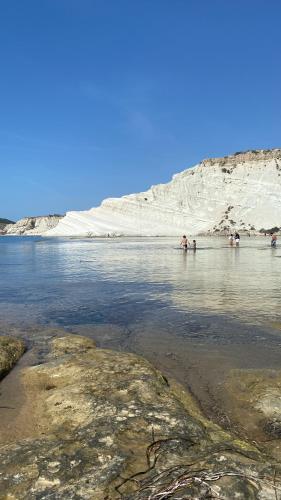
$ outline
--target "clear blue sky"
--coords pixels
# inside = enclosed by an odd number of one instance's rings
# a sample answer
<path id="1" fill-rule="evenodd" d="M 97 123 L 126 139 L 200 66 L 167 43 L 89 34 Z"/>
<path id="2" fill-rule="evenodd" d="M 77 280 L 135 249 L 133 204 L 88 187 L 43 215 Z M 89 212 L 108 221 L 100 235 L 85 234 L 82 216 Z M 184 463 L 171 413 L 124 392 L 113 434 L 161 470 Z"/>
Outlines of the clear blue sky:
<path id="1" fill-rule="evenodd" d="M 98 205 L 103 198 L 145 190 L 153 184 L 169 181 L 172 174 L 190 166 L 209 156 L 219 156 L 246 149 L 281 147 L 281 31 L 281 0 L 2 0 L 0 15 L 0 52 L 1 56 L 0 97 L 0 157 L 1 179 L 0 216 L 15 219 L 25 216 L 84 209 Z"/>

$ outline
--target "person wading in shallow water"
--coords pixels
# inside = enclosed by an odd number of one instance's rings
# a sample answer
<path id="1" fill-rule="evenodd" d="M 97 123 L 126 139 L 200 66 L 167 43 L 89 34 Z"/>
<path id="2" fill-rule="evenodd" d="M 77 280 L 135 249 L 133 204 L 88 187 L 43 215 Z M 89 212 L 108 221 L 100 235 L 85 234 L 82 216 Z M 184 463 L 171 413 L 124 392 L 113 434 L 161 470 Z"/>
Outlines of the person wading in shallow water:
<path id="1" fill-rule="evenodd" d="M 235 233 L 235 238 L 236 246 L 239 246 L 240 240 L 240 236 L 238 232 Z"/>
<path id="2" fill-rule="evenodd" d="M 275 248 L 276 246 L 277 241 L 277 237 L 274 233 L 270 233 L 271 239 L 271 247 Z"/>
<path id="3" fill-rule="evenodd" d="M 182 239 L 180 244 L 186 251 L 188 247 L 189 245 L 190 247 L 190 244 L 185 234 L 184 236 L 183 234 Z"/>
<path id="4" fill-rule="evenodd" d="M 234 242 L 234 236 L 232 233 L 229 237 L 229 242 L 230 246 L 233 246 Z"/>

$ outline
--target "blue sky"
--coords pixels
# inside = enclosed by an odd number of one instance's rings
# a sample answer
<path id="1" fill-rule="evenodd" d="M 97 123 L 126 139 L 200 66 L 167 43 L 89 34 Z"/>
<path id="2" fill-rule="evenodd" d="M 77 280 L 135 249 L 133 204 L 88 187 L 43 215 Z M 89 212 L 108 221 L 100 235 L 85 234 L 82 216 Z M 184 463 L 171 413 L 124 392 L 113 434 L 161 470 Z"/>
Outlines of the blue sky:
<path id="1" fill-rule="evenodd" d="M 281 147 L 281 111 L 280 107 L 281 79 L 281 38 L 280 33 L 281 1 L 275 0 L 2 0 L 0 8 L 0 100 L 0 158 L 1 180 L 0 216 L 15 219 L 26 216 L 86 209 L 98 205 L 102 199 L 144 190 L 154 184 L 169 181 L 173 174 L 210 156 L 219 156 L 246 149 Z"/>

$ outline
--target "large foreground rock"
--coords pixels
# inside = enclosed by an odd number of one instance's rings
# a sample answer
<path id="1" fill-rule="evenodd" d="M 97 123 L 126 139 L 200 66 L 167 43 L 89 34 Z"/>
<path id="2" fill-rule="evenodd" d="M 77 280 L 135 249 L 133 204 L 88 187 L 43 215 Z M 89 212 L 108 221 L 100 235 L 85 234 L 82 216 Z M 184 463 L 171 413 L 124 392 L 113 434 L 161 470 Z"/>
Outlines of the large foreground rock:
<path id="1" fill-rule="evenodd" d="M 25 348 L 24 342 L 22 340 L 16 339 L 6 336 L 0 336 L 0 380 L 7 374 L 20 358 L 24 352 Z"/>
<path id="2" fill-rule="evenodd" d="M 41 436 L 0 448 L 0 498 L 9 500 L 56 499 L 162 499 L 166 498 L 189 499 L 213 498 L 228 499 L 258 499 L 275 500 L 280 491 L 280 468 L 277 463 L 273 465 L 253 446 L 237 439 L 205 419 L 189 394 L 175 384 L 170 385 L 165 378 L 146 361 L 132 354 L 97 349 L 91 340 L 76 335 L 52 339 L 48 362 L 25 369 L 23 377 L 27 404 L 36 402 L 41 428 Z"/>

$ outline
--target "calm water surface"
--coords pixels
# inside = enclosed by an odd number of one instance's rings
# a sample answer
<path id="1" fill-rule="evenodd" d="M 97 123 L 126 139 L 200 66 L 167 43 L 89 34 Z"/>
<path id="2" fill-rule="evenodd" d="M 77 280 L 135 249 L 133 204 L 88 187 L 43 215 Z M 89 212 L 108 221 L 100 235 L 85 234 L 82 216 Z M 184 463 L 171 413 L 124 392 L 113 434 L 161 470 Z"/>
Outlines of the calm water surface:
<path id="1" fill-rule="evenodd" d="M 177 248 L 177 241 L 167 238 L 78 240 L 74 239 L 48 239 L 29 237 L 1 237 L 0 242 L 0 315 L 8 321 L 66 325 L 110 322 L 122 325 L 143 321 L 152 315 L 160 321 L 174 319 L 177 312 L 177 328 L 184 328 L 185 317 L 194 314 L 214 316 L 226 315 L 243 323 L 259 325 L 280 320 L 281 289 L 280 284 L 281 250 L 269 248 L 269 239 L 261 237 L 243 238 L 239 248 L 230 248 L 223 238 L 197 238 L 198 250 L 184 252 Z"/>
<path id="2" fill-rule="evenodd" d="M 281 289 L 280 284 L 281 248 L 271 249 L 267 237 L 243 237 L 239 248 L 230 248 L 225 238 L 197 238 L 198 250 L 185 252 L 178 248 L 178 241 L 169 238 L 117 239 L 49 239 L 30 237 L 1 237 L 0 242 L 0 328 L 5 333 L 5 324 L 21 329 L 25 335 L 44 349 L 44 336 L 49 329 L 39 329 L 38 325 L 55 327 L 60 326 L 73 332 L 91 336 L 100 346 L 132 351 L 145 356 L 169 376 L 173 376 L 191 389 L 207 412 L 211 415 L 221 382 L 232 368 L 280 368 L 281 326 Z"/>

